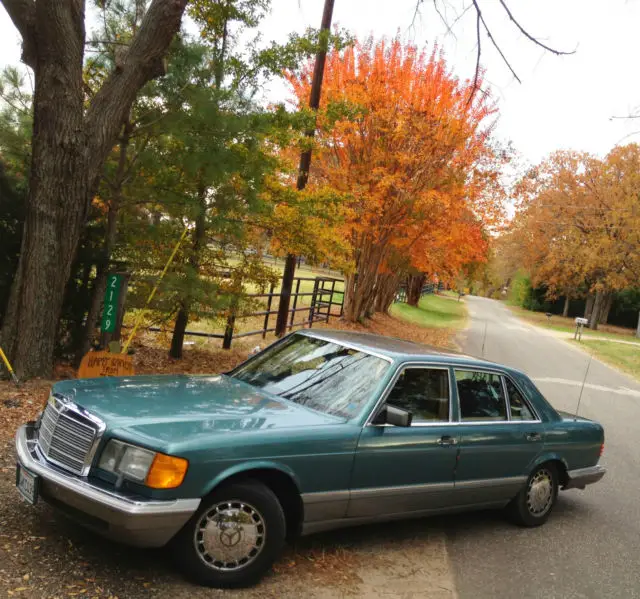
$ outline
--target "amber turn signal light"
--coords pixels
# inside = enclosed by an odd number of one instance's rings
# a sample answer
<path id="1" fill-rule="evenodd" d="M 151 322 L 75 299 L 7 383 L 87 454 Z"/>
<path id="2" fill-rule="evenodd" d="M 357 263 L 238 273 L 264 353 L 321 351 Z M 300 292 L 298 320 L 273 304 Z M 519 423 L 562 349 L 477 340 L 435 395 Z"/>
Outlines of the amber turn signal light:
<path id="1" fill-rule="evenodd" d="M 150 468 L 146 478 L 145 484 L 149 487 L 157 489 L 170 489 L 175 488 L 181 485 L 187 472 L 188 465 L 188 461 L 185 459 L 157 453 Z"/>
<path id="2" fill-rule="evenodd" d="M 604 443 L 602 443 L 600 449 L 599 456 L 602 457 L 604 453 Z"/>

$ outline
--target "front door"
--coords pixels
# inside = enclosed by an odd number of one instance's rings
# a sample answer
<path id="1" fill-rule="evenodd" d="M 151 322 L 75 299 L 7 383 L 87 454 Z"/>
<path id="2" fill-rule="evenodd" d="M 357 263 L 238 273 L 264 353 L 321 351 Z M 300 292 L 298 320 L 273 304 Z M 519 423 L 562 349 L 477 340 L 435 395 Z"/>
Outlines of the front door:
<path id="1" fill-rule="evenodd" d="M 450 371 L 446 368 L 411 365 L 401 369 L 385 403 L 412 412 L 413 419 L 411 427 L 369 424 L 365 426 L 357 447 L 352 478 L 348 517 L 370 517 L 417 512 L 440 508 L 449 504 L 453 490 L 453 477 L 458 446 L 458 426 L 451 422 L 451 390 Z"/>
<path id="2" fill-rule="evenodd" d="M 456 501 L 457 505 L 475 505 L 505 502 L 514 497 L 526 482 L 533 463 L 542 450 L 544 430 L 543 425 L 511 380 L 499 373 L 467 370 L 455 370 L 456 389 L 459 403 L 461 445 L 455 475 Z"/>

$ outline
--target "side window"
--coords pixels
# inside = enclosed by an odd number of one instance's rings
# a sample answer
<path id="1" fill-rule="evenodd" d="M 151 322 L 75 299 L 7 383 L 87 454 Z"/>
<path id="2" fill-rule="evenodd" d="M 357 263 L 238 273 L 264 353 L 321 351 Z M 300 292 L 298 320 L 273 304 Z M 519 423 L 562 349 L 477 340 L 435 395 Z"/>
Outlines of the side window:
<path id="1" fill-rule="evenodd" d="M 508 377 L 505 377 L 505 381 L 509 400 L 511 420 L 535 420 L 536 418 L 528 406 L 523 396 Z"/>
<path id="2" fill-rule="evenodd" d="M 450 399 L 448 370 L 440 369 L 414 368 L 406 368 L 401 373 L 396 383 L 387 399 L 387 403 L 408 411 L 412 413 L 414 422 L 428 422 L 449 421 L 449 405 Z"/>
<path id="3" fill-rule="evenodd" d="M 461 416 L 461 421 L 507 421 L 506 404 L 500 375 L 483 372 L 455 370 L 455 375 L 459 399 Z"/>

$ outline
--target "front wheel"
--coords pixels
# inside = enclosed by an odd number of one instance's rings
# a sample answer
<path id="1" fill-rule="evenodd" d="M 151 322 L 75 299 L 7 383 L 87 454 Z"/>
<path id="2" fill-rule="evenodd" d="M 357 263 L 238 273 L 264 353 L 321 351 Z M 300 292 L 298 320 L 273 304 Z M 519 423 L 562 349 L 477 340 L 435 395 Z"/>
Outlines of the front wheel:
<path id="1" fill-rule="evenodd" d="M 512 519 L 521 526 L 534 527 L 544 524 L 548 518 L 556 501 L 558 493 L 558 476 L 555 467 L 551 464 L 541 464 L 530 475 L 526 485 L 511 502 L 507 509 Z"/>
<path id="2" fill-rule="evenodd" d="M 256 481 L 247 481 L 223 486 L 205 498 L 198 510 L 176 537 L 173 544 L 176 557 L 184 573 L 195 582 L 202 585 L 221 588 L 229 588 L 249 586 L 256 583 L 263 576 L 280 554 L 285 541 L 286 525 L 283 510 L 275 494 L 265 485 Z"/>

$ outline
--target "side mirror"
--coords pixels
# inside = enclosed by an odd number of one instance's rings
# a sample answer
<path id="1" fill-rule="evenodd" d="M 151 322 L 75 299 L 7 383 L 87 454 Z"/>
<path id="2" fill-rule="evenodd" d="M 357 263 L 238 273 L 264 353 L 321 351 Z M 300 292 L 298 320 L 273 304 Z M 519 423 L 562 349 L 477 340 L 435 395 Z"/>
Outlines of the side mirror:
<path id="1" fill-rule="evenodd" d="M 387 404 L 378 414 L 374 421 L 374 424 L 389 424 L 393 426 L 404 427 L 410 427 L 412 422 L 412 414 L 409 412 L 400 408 Z"/>

